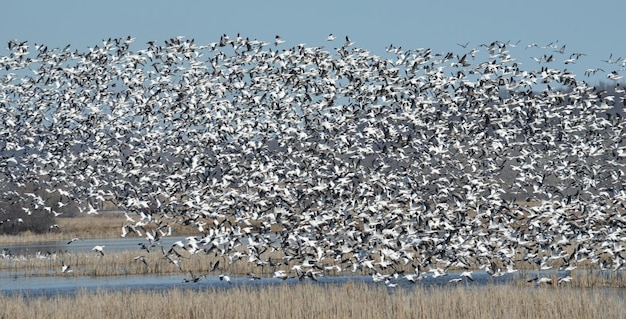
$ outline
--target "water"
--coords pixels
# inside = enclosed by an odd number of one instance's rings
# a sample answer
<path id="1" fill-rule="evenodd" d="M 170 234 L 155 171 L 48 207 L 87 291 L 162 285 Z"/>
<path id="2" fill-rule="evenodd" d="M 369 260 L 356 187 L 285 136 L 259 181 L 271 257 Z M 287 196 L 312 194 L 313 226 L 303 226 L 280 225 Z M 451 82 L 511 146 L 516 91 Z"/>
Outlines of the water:
<path id="1" fill-rule="evenodd" d="M 0 275 L 0 292 L 8 295 L 21 294 L 28 296 L 37 296 L 41 295 L 50 296 L 58 294 L 74 294 L 80 291 L 108 290 L 112 291 L 127 290 L 155 290 L 184 289 L 224 289 L 244 285 L 260 286 L 275 285 L 290 285 L 302 283 L 296 278 L 284 280 L 273 278 L 263 278 L 259 280 L 251 280 L 246 277 L 237 277 L 231 278 L 231 283 L 219 280 L 216 276 L 203 278 L 196 283 L 183 283 L 184 279 L 190 277 L 183 275 L 157 276 L 124 276 L 102 277 L 66 277 L 60 276 L 38 277 L 12 277 Z M 350 282 L 359 282 L 383 285 L 385 283 L 374 283 L 370 276 L 342 276 L 338 277 L 319 277 L 316 284 L 344 284 Z M 404 280 L 397 280 L 398 288 L 405 288 L 417 285 L 422 286 L 432 286 L 448 284 L 448 280 L 452 278 L 451 274 L 449 278 L 426 278 L 416 284 L 410 283 Z M 480 276 L 474 282 L 460 283 L 474 286 L 483 285 L 489 282 Z M 506 282 L 501 279 L 494 282 Z M 312 282 L 309 278 L 305 281 Z"/>
<path id="2" fill-rule="evenodd" d="M 93 247 L 97 245 L 105 245 L 104 253 L 111 252 L 139 251 L 141 243 L 148 245 L 150 243 L 144 238 L 112 238 L 110 239 L 97 239 L 81 240 L 75 241 L 70 244 L 66 241 L 58 241 L 27 244 L 2 245 L 0 249 L 6 249 L 16 256 L 33 256 L 39 253 L 45 254 L 62 252 L 73 253 L 82 253 L 92 251 Z M 159 240 L 161 246 L 166 247 L 170 247 L 175 242 L 179 240 L 185 242 L 187 237 L 164 237 Z"/>
<path id="3" fill-rule="evenodd" d="M 41 295 L 50 296 L 58 294 L 74 294 L 80 291 L 111 290 L 115 291 L 128 289 L 133 290 L 148 290 L 159 289 L 164 290 L 178 288 L 184 288 L 191 285 L 182 283 L 185 276 L 181 275 L 159 276 L 124 276 L 102 277 L 82 277 L 78 276 L 74 277 L 51 276 L 47 277 L 15 277 L 11 278 L 0 275 L 0 292 L 10 295 L 15 294 L 21 294 L 29 296 L 36 296 Z M 202 284 L 208 286 L 219 287 L 228 284 L 216 278 L 206 278 Z M 193 285 L 199 286 L 200 282 Z"/>
<path id="4" fill-rule="evenodd" d="M 273 278 L 263 278 L 259 280 L 251 280 L 247 277 L 231 277 L 231 283 L 221 280 L 216 276 L 206 277 L 195 283 L 186 283 L 182 280 L 191 278 L 188 274 L 170 275 L 165 276 L 149 275 L 98 277 L 76 276 L 65 276 L 21 277 L 4 272 L 0 272 L 0 293 L 7 295 L 22 295 L 27 297 L 65 295 L 70 296 L 83 291 L 138 291 L 182 289 L 203 290 L 227 289 L 244 285 L 255 287 L 263 287 L 275 285 L 289 285 L 302 284 L 304 281 L 321 285 L 340 285 L 352 282 L 356 282 L 374 285 L 385 285 L 385 283 L 373 281 L 371 276 L 356 276 L 318 277 L 317 283 L 308 278 L 301 281 L 295 278 L 284 280 Z M 526 278 L 533 276 L 518 274 L 511 274 L 499 277 L 492 277 L 485 273 L 473 273 L 473 281 L 464 280 L 458 283 L 449 283 L 450 279 L 459 278 L 460 274 L 455 272 L 442 277 L 434 278 L 430 275 L 414 284 L 402 278 L 393 281 L 398 285 L 388 290 L 392 291 L 396 289 L 411 289 L 415 287 L 432 287 L 461 286 L 471 288 L 481 288 L 490 284 L 503 285 L 524 282 L 527 290 L 533 288 L 532 284 L 526 283 Z M 617 294 L 621 296 L 626 294 L 626 290 L 622 288 L 601 288 L 608 294 Z M 545 272 L 538 275 L 549 275 Z"/>
<path id="5" fill-rule="evenodd" d="M 27 296 L 52 296 L 58 294 L 71 295 L 84 290 L 90 291 L 101 290 L 119 291 L 124 290 L 158 290 L 181 289 L 225 289 L 242 285 L 263 286 L 284 284 L 289 285 L 302 283 L 299 279 L 293 278 L 285 280 L 274 278 L 264 278 L 257 280 L 251 280 L 247 277 L 231 277 L 231 283 L 221 280 L 216 276 L 208 276 L 195 283 L 185 283 L 183 279 L 190 279 L 189 274 L 182 274 L 162 276 L 156 275 L 115 276 L 103 277 L 73 276 L 69 274 L 65 276 L 22 276 L 7 272 L 0 272 L 0 293 L 9 295 L 20 294 Z M 504 284 L 512 282 L 513 276 L 506 276 L 494 278 L 484 273 L 474 274 L 474 281 L 464 281 L 460 283 L 449 283 L 450 279 L 459 278 L 459 273 L 451 273 L 446 276 L 434 278 L 429 275 L 416 283 L 412 283 L 400 277 L 394 281 L 398 289 L 419 286 L 425 287 L 451 285 L 483 286 L 489 283 Z M 323 284 L 338 285 L 350 282 L 359 282 L 377 285 L 386 285 L 381 282 L 374 283 L 371 276 L 347 276 L 320 276 L 315 284 Z M 313 282 L 310 278 L 302 281 Z"/>
<path id="6" fill-rule="evenodd" d="M 295 284 L 299 282 L 296 278 L 283 281 L 275 278 L 265 278 L 258 280 L 251 280 L 245 277 L 239 277 L 231 278 L 231 283 L 220 280 L 217 276 L 203 278 L 195 283 L 184 283 L 183 279 L 190 277 L 183 275 L 170 275 L 168 276 L 135 276 L 91 277 L 58 277 L 60 276 L 14 278 L 0 277 L 0 292 L 8 295 L 21 294 L 28 296 L 36 296 L 41 295 L 50 296 L 58 294 L 70 295 L 82 291 L 106 290 L 110 291 L 131 290 L 159 290 L 182 289 L 225 289 L 242 285 L 261 286 L 283 284 Z M 318 280 L 319 283 L 333 284 L 351 281 L 364 281 L 367 277 L 328 277 Z"/>
<path id="7" fill-rule="evenodd" d="M 287 284 L 291 285 L 300 283 L 299 279 L 291 278 L 284 281 L 276 278 L 264 278 L 252 281 L 247 277 L 231 277 L 231 284 L 220 280 L 215 276 L 202 278 L 196 283 L 184 283 L 183 280 L 191 277 L 186 273 L 165 276 L 153 275 L 119 276 L 99 277 L 77 276 L 70 274 L 63 276 L 54 275 L 28 276 L 14 272 L 0 272 L 0 292 L 6 295 L 21 294 L 25 296 L 51 296 L 59 294 L 71 295 L 81 291 L 112 290 L 110 291 L 131 290 L 208 289 L 225 289 L 242 285 L 262 286 Z M 110 252 L 140 251 L 139 243 L 148 243 L 144 238 L 119 238 L 114 239 L 80 240 L 69 244 L 65 241 L 30 244 L 7 245 L 0 247 L 10 250 L 13 255 L 32 258 L 39 253 L 56 252 L 66 252 L 70 253 L 91 252 L 94 245 L 105 245 L 105 253 Z M 430 272 L 421 280 L 414 284 L 401 277 L 391 280 L 398 286 L 390 289 L 409 289 L 413 287 L 425 287 L 459 285 L 471 287 L 482 287 L 488 284 L 508 284 L 521 281 L 532 287 L 526 280 L 536 275 L 543 276 L 562 275 L 566 272 L 552 271 L 507 274 L 499 277 L 494 277 L 480 271 L 473 273 L 473 282 L 465 279 L 457 283 L 450 283 L 451 279 L 460 278 L 460 272 L 450 272 L 445 276 L 434 278 Z M 372 276 L 353 276 L 349 271 L 346 275 L 337 277 L 323 276 L 318 277 L 317 284 L 328 285 L 339 285 L 351 282 L 359 282 L 376 285 L 386 285 L 382 282 L 373 282 Z M 176 241 L 185 239 L 185 237 L 167 237 L 161 239 L 161 246 L 169 247 Z M 624 289 L 619 289 L 620 293 L 624 294 Z"/>

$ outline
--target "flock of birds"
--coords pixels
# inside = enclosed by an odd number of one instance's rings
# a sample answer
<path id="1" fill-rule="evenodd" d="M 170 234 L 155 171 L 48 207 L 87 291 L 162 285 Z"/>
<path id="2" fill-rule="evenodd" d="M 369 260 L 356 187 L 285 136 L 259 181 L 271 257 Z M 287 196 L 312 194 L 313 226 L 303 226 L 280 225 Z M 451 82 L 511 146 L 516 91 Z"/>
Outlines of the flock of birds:
<path id="1" fill-rule="evenodd" d="M 584 56 L 554 44 L 525 47 L 537 51 L 537 65 L 523 66 L 513 54 L 519 43 L 497 41 L 472 48 L 463 43 L 461 53 L 436 53 L 427 48 L 404 50 L 391 44 L 381 56 L 329 35 L 328 47 L 290 46 L 278 35 L 273 43 L 225 35 L 217 42 L 201 45 L 180 36 L 133 51 L 131 37 L 110 39 L 87 50 L 56 48 L 14 40 L 8 43 L 9 54 L 0 57 L 0 162 L 4 199 L 22 203 L 26 213 L 37 209 L 57 214 L 59 208 L 74 202 L 84 214 L 97 214 L 99 204 L 108 200 L 130 215 L 122 233 L 145 237 L 151 244 L 167 234 L 168 223 L 181 223 L 197 227 L 199 233 L 178 244 L 185 255 L 214 254 L 231 263 L 241 261 L 272 268 L 276 278 L 316 278 L 328 271 L 364 272 L 391 285 L 401 276 L 412 282 L 426 275 L 443 276 L 450 269 L 480 269 L 494 276 L 516 272 L 520 263 L 536 265 L 536 269 L 574 269 L 582 263 L 603 269 L 619 270 L 625 264 L 624 242 L 626 190 L 625 178 L 626 152 L 623 87 L 620 83 L 626 60 L 609 58 L 603 68 L 589 69 L 587 75 L 606 72 L 609 84 L 596 88 L 562 67 Z M 54 204 L 26 189 L 30 184 L 59 199 Z M 172 253 L 166 257 L 181 270 L 181 259 Z M 139 232 L 140 226 L 157 225 L 159 231 Z M 470 271 L 458 278 L 472 279 Z M 101 255 L 104 247 L 93 247 Z"/>

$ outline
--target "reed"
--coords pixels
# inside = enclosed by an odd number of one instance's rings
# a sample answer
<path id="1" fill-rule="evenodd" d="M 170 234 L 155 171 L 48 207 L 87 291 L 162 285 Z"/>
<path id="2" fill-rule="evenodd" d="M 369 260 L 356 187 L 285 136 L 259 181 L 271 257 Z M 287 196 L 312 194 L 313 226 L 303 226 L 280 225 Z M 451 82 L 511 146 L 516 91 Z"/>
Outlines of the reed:
<path id="1" fill-rule="evenodd" d="M 96 277 L 134 275 L 162 275 L 192 271 L 199 274 L 208 273 L 210 265 L 217 258 L 207 255 L 200 255 L 181 259 L 182 271 L 169 262 L 160 252 L 144 254 L 130 252 L 114 253 L 108 253 L 103 256 L 93 253 L 77 253 L 71 254 L 59 253 L 48 256 L 13 259 L 0 259 L 0 271 L 12 272 L 21 276 L 92 276 Z M 61 273 L 62 264 L 69 265 L 72 273 Z M 135 256 L 143 256 L 146 262 L 145 264 Z"/>
<path id="2" fill-rule="evenodd" d="M 219 265 L 213 273 L 227 273 L 233 276 L 245 276 L 250 273 L 263 277 L 271 277 L 276 270 L 283 270 L 292 276 L 297 276 L 292 267 L 297 261 L 287 262 L 283 260 L 283 252 L 277 251 L 267 251 L 260 257 L 267 262 L 262 266 L 250 261 L 244 256 L 240 259 L 236 259 L 220 256 L 214 253 L 207 254 L 201 251 L 195 254 L 191 254 L 179 248 L 182 257 L 171 257 L 180 261 L 181 269 L 170 262 L 163 254 L 170 247 L 154 247 L 148 252 L 138 247 L 136 251 L 108 252 L 103 256 L 95 252 L 76 253 L 58 252 L 33 256 L 20 256 L 9 258 L 0 258 L 0 271 L 7 272 L 15 276 L 92 276 L 96 277 L 136 275 L 167 275 L 192 271 L 197 275 L 214 275 L 211 271 L 211 266 L 219 261 Z M 622 288 L 626 287 L 626 277 L 621 270 L 616 271 L 608 270 L 600 271 L 597 266 L 588 268 L 582 267 L 570 272 L 573 281 L 562 285 L 569 287 L 589 288 L 594 287 L 605 287 Z M 324 272 L 324 276 L 361 275 L 369 275 L 375 272 L 390 274 L 397 270 L 412 273 L 413 269 L 411 265 L 399 265 L 395 270 L 390 267 L 386 270 L 379 269 L 371 270 L 366 268 L 353 272 L 351 268 L 331 258 L 322 259 L 319 265 L 327 267 Z M 513 275 L 505 275 L 520 286 L 532 286 L 526 281 L 538 275 L 537 271 L 530 267 L 520 267 L 521 270 Z M 61 273 L 62 264 L 70 265 L 72 273 Z M 558 280 L 558 272 L 550 275 L 555 284 Z M 346 267 L 339 272 L 333 265 Z M 245 247 L 240 247 L 235 248 L 245 254 Z M 146 262 L 136 258 L 141 255 Z M 267 260 L 273 260 L 273 265 L 268 264 Z M 461 269 L 449 269 L 450 272 Z M 478 273 L 483 270 L 473 270 Z"/>
<path id="3" fill-rule="evenodd" d="M 417 287 L 410 289 L 388 289 L 384 286 L 355 282 L 339 285 L 323 285 L 306 282 L 295 284 L 283 284 L 271 286 L 237 286 L 226 289 L 184 289 L 141 291 L 81 291 L 74 295 L 41 296 L 37 297 L 17 295 L 12 296 L 0 295 L 0 316 L 8 318 L 83 318 L 96 316 L 103 318 L 308 318 L 533 318 L 622 318 L 626 315 L 626 306 L 623 301 L 623 297 L 600 290 L 578 289 L 548 289 L 490 285 L 483 287 Z"/>
<path id="4" fill-rule="evenodd" d="M 249 263 L 245 260 L 233 260 L 213 254 L 198 253 L 193 255 L 184 251 L 180 252 L 183 257 L 172 257 L 181 263 L 181 270 L 166 258 L 160 248 L 156 247 L 149 252 L 142 250 L 111 253 L 107 252 L 102 256 L 94 252 L 78 253 L 57 252 L 50 254 L 42 254 L 35 256 L 20 256 L 12 258 L 0 258 L 0 271 L 9 272 L 21 276 L 113 276 L 136 275 L 165 275 L 169 274 L 193 272 L 199 275 L 211 275 L 211 266 L 218 261 L 219 265 L 216 271 L 228 273 L 237 276 L 244 276 L 249 273 L 254 273 L 260 276 L 271 276 L 277 269 L 291 271 L 291 267 L 295 262 L 287 264 L 280 264 L 274 267 L 268 266 L 260 267 L 253 263 Z M 266 258 L 280 259 L 281 253 L 274 252 L 266 254 Z M 70 265 L 72 273 L 62 273 L 61 268 L 63 264 Z M 328 275 L 342 274 L 332 271 Z M 136 257 L 143 256 L 145 263 Z M 166 252 L 169 248 L 163 248 Z"/>
<path id="5" fill-rule="evenodd" d="M 296 273 L 291 268 L 291 264 L 282 264 L 275 267 L 266 266 L 261 268 L 245 261 L 231 262 L 226 258 L 204 254 L 190 255 L 179 258 L 182 270 L 177 267 L 164 257 L 160 250 L 142 254 L 146 263 L 134 258 L 141 255 L 132 252 L 110 253 L 101 256 L 95 253 L 58 254 L 45 257 L 34 257 L 23 259 L 0 259 L 0 271 L 7 272 L 12 276 L 21 277 L 46 276 L 86 276 L 97 277 L 116 276 L 188 274 L 190 270 L 196 275 L 216 276 L 221 273 L 227 273 L 233 276 L 245 276 L 249 273 L 253 273 L 261 277 L 272 277 L 274 270 L 285 270 L 290 276 L 295 277 Z M 548 275 L 552 280 L 553 285 L 543 285 L 546 289 L 577 288 L 626 288 L 626 277 L 622 271 L 601 271 L 597 269 L 578 269 L 570 272 L 572 282 L 557 284 L 559 277 L 556 273 Z M 521 271 L 513 275 L 507 275 L 510 285 L 516 288 L 526 288 L 535 286 L 534 282 L 527 282 L 538 274 L 533 271 Z M 372 273 L 359 271 L 355 272 L 348 270 L 340 272 L 333 270 L 326 270 L 323 276 L 362 275 L 368 275 Z M 70 265 L 72 272 L 67 274 L 60 271 L 63 264 Z M 219 265 L 216 270 L 211 271 L 211 265 L 219 261 Z"/>
<path id="6" fill-rule="evenodd" d="M 122 232 L 121 229 L 123 225 L 129 223 L 123 214 L 107 212 L 102 214 L 94 215 L 80 215 L 76 217 L 66 218 L 56 218 L 58 228 L 52 228 L 48 233 L 37 234 L 29 232 L 25 232 L 17 235 L 12 235 L 0 234 L 0 245 L 5 244 L 21 244 L 43 242 L 68 240 L 75 237 L 86 239 L 119 238 Z M 182 236 L 187 235 L 198 235 L 198 230 L 194 227 L 182 225 L 178 223 L 173 222 L 169 225 L 172 227 L 174 234 Z M 156 227 L 153 225 L 147 225 L 148 229 Z"/>

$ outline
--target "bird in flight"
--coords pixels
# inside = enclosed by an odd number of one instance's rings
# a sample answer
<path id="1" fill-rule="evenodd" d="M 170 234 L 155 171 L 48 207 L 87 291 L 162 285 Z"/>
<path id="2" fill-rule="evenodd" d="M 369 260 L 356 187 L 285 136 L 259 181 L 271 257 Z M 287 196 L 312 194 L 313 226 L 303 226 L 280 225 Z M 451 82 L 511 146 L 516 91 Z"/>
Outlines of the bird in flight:
<path id="1" fill-rule="evenodd" d="M 104 252 L 103 251 L 105 246 L 103 245 L 97 245 L 93 247 L 92 250 L 97 252 L 100 253 L 101 256 L 104 256 Z"/>

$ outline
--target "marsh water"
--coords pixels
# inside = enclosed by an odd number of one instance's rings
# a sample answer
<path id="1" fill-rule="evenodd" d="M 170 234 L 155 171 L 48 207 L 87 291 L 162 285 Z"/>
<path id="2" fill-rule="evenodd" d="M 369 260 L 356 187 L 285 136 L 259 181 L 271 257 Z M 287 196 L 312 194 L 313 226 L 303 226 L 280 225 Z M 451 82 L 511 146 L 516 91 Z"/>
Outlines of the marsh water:
<path id="1" fill-rule="evenodd" d="M 70 294 L 85 290 L 93 291 L 98 290 L 146 290 L 189 289 L 225 289 L 236 286 L 243 285 L 263 286 L 268 285 L 299 284 L 299 280 L 295 278 L 284 280 L 273 278 L 263 278 L 259 280 L 251 280 L 247 277 L 231 277 L 231 284 L 221 280 L 216 276 L 203 278 L 195 283 L 185 283 L 184 279 L 189 279 L 189 274 L 184 273 L 173 275 L 103 276 L 99 277 L 81 276 L 25 276 L 15 272 L 0 272 L 0 293 L 7 294 L 21 294 L 27 296 Z M 30 244 L 3 245 L 0 249 L 5 249 L 15 256 L 33 257 L 40 254 L 68 252 L 69 253 L 90 252 L 95 245 L 105 245 L 105 252 L 141 251 L 138 245 L 146 241 L 136 238 L 121 238 L 115 239 L 80 240 L 69 244 L 65 241 Z M 510 274 L 499 277 L 493 277 L 482 271 L 476 271 L 473 275 L 473 282 L 465 279 L 457 283 L 449 283 L 451 279 L 460 278 L 460 273 L 451 272 L 444 276 L 435 278 L 429 274 L 416 284 L 409 282 L 401 277 L 394 281 L 398 288 L 408 288 L 412 286 L 462 285 L 476 287 L 484 286 L 488 284 L 508 284 L 525 280 L 537 274 L 536 272 L 524 274 L 520 273 Z M 381 282 L 375 284 L 371 276 L 355 276 L 348 274 L 343 276 L 324 276 L 318 277 L 317 284 L 343 284 L 349 282 L 361 282 L 379 285 L 385 285 Z M 185 237 L 167 237 L 161 239 L 161 245 L 168 248 L 176 241 L 185 239 Z M 539 275 L 563 274 L 560 272 L 541 272 Z M 620 289 L 620 293 L 624 293 L 624 289 Z"/>
<path id="2" fill-rule="evenodd" d="M 93 247 L 97 245 L 101 245 L 105 246 L 104 252 L 139 251 L 141 243 L 148 244 L 146 239 L 136 238 L 120 238 L 98 239 L 78 240 L 68 244 L 68 241 L 56 241 L 36 243 L 6 245 L 0 246 L 0 249 L 6 249 L 16 256 L 33 256 L 39 253 L 43 254 L 64 252 L 71 253 L 82 253 L 92 251 Z M 159 240 L 162 247 L 169 247 L 175 242 L 180 240 L 184 241 L 188 237 L 181 236 L 164 237 Z"/>
<path id="3" fill-rule="evenodd" d="M 302 283 L 297 279 L 293 278 L 285 280 L 273 278 L 263 278 L 259 280 L 251 280 L 246 277 L 233 277 L 230 284 L 221 280 L 216 276 L 203 278 L 195 283 L 186 283 L 182 281 L 186 278 L 190 278 L 188 274 L 160 276 L 153 275 L 97 277 L 77 276 L 72 277 L 54 276 L 34 277 L 30 276 L 24 277 L 12 275 L 5 273 L 0 273 L 0 292 L 8 295 L 21 294 L 27 296 L 52 296 L 58 294 L 73 294 L 85 290 L 89 291 L 104 290 L 154 290 L 183 289 L 227 289 L 231 287 L 244 285 L 255 286 L 280 285 L 290 285 Z M 371 276 L 327 276 L 318 278 L 317 284 L 327 285 L 340 284 L 351 282 L 360 282 L 378 285 L 384 285 L 384 283 L 373 283 Z M 446 276 L 436 278 L 428 277 L 415 284 L 402 279 L 397 280 L 397 288 L 407 288 L 413 285 L 425 286 L 452 285 L 448 281 L 453 278 L 457 278 L 458 274 L 452 273 Z M 486 274 L 477 273 L 474 277 L 474 281 L 465 281 L 457 284 L 472 286 L 483 286 L 488 283 L 505 283 L 510 282 L 511 277 L 492 278 Z M 312 282 L 309 278 L 306 282 Z"/>

